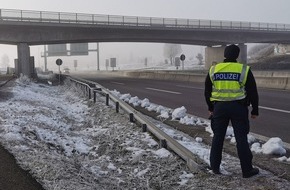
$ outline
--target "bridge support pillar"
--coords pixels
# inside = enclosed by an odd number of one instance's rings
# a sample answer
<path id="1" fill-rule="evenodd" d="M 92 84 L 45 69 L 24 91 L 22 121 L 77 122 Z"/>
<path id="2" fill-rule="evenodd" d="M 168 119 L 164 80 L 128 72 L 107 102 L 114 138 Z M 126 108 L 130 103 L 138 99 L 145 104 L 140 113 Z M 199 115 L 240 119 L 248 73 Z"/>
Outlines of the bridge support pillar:
<path id="1" fill-rule="evenodd" d="M 17 46 L 18 59 L 15 62 L 15 74 L 18 76 L 20 76 L 21 72 L 23 75 L 30 77 L 28 78 L 34 77 L 34 57 L 30 57 L 30 48 L 28 44 L 26 43 L 19 43 Z"/>
<path id="2" fill-rule="evenodd" d="M 221 62 L 223 62 L 224 58 L 224 50 L 226 46 L 221 46 L 219 47 L 206 47 L 205 52 L 205 69 L 209 69 L 211 65 Z M 240 49 L 240 54 L 237 61 L 241 63 L 247 63 L 247 46 L 244 44 L 240 44 L 238 45 Z"/>

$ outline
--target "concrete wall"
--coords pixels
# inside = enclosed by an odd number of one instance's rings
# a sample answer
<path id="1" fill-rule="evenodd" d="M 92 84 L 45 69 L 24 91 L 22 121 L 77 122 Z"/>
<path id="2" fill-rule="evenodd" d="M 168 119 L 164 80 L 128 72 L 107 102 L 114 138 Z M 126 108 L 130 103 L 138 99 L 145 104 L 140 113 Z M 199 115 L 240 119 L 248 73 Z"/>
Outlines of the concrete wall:
<path id="1" fill-rule="evenodd" d="M 95 70 L 90 72 L 77 72 L 80 76 L 83 75 L 89 76 L 90 75 L 94 76 L 104 75 L 124 77 L 140 78 L 153 79 L 173 81 L 178 80 L 178 81 L 197 82 L 204 83 L 208 71 L 117 71 L 113 72 L 103 71 L 96 72 Z M 272 76 L 272 72 L 264 72 L 260 71 L 258 72 L 253 72 L 257 83 L 257 86 L 263 88 L 281 89 L 286 90 L 290 90 L 290 71 L 286 72 L 286 71 L 277 72 L 279 71 L 273 71 L 275 76 L 275 77 Z"/>
<path id="2" fill-rule="evenodd" d="M 157 79 L 162 80 L 175 80 L 180 81 L 195 82 L 199 82 L 203 83 L 205 80 L 206 74 L 188 73 L 171 72 L 161 71 L 128 71 L 125 75 L 124 73 L 121 75 L 125 76 L 137 78 Z M 286 90 L 290 90 L 290 72 L 286 73 L 287 72 L 280 72 L 282 73 L 275 72 L 275 78 L 274 76 L 270 76 L 269 72 L 264 72 L 264 77 L 261 71 L 257 77 L 254 72 L 254 74 L 256 81 L 258 87 L 263 88 L 281 89 Z"/>
<path id="3" fill-rule="evenodd" d="M 206 47 L 205 50 L 205 68 L 208 69 L 209 69 L 212 64 L 216 63 L 223 62 L 224 58 L 224 50 L 226 46 L 223 46 L 219 47 Z M 247 63 L 247 46 L 243 44 L 240 44 L 238 45 L 240 49 L 240 54 L 238 58 L 238 62 L 245 63 Z"/>
<path id="4" fill-rule="evenodd" d="M 27 43 L 21 43 L 17 45 L 18 60 L 17 58 L 15 61 L 15 73 L 18 77 L 19 76 L 22 74 L 29 77 L 34 77 L 35 73 L 34 72 L 35 65 L 34 64 L 34 57 L 31 57 L 30 54 L 30 48 Z"/>
<path id="5" fill-rule="evenodd" d="M 254 75 L 254 76 L 261 77 L 290 77 L 290 71 L 252 71 Z"/>
<path id="6" fill-rule="evenodd" d="M 206 47 L 205 50 L 205 68 L 207 69 L 211 68 L 209 67 L 216 63 L 222 62 L 224 59 L 224 52 L 225 46 L 220 46 L 222 47 Z"/>
<path id="7" fill-rule="evenodd" d="M 168 80 L 186 81 L 191 82 L 204 82 L 205 80 L 205 74 L 192 74 L 175 72 L 157 71 L 144 71 L 140 72 L 136 71 L 128 71 L 126 75 L 126 76 L 130 77 L 143 78 L 151 79 Z"/>

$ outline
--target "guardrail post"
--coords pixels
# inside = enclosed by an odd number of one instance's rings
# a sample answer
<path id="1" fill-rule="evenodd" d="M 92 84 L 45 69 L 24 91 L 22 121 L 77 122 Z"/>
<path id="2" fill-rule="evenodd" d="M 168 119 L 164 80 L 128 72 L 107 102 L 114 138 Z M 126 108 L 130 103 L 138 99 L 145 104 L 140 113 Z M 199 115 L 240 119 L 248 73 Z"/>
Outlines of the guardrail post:
<path id="1" fill-rule="evenodd" d="M 93 91 L 94 97 L 94 103 L 96 103 L 96 91 L 95 90 Z"/>
<path id="2" fill-rule="evenodd" d="M 88 86 L 89 99 L 91 99 L 91 90 Z"/>
<path id="3" fill-rule="evenodd" d="M 132 122 L 133 124 L 134 120 L 134 115 L 135 114 L 131 113 L 129 115 L 130 122 Z"/>
<path id="4" fill-rule="evenodd" d="M 147 132 L 147 125 L 146 124 L 142 124 L 142 132 Z"/>
<path id="5" fill-rule="evenodd" d="M 163 148 L 167 148 L 167 143 L 165 139 L 160 139 L 160 147 Z"/>
<path id="6" fill-rule="evenodd" d="M 109 106 L 109 94 L 106 94 L 106 105 Z"/>
<path id="7" fill-rule="evenodd" d="M 119 102 L 116 102 L 116 113 L 119 113 Z"/>

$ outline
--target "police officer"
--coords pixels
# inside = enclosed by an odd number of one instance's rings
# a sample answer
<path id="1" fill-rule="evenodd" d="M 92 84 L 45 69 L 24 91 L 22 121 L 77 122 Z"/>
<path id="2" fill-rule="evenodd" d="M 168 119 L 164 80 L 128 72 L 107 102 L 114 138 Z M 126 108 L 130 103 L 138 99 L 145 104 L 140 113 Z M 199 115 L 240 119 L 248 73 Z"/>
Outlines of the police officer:
<path id="1" fill-rule="evenodd" d="M 258 94 L 255 79 L 249 67 L 245 64 L 238 63 L 237 61 L 240 51 L 239 47 L 235 45 L 230 45 L 225 48 L 224 55 L 224 62 L 211 66 L 205 82 L 205 89 L 204 93 L 211 119 L 211 125 L 214 135 L 212 141 L 210 156 L 210 164 L 212 171 L 216 174 L 220 174 L 220 166 L 222 158 L 222 152 L 224 139 L 229 122 L 230 120 L 233 127 L 236 140 L 236 145 L 242 171 L 244 178 L 248 178 L 259 173 L 258 169 L 252 167 L 252 158 L 253 158 L 247 139 L 247 135 L 249 132 L 248 105 L 252 104 L 251 118 L 256 118 L 258 115 Z"/>

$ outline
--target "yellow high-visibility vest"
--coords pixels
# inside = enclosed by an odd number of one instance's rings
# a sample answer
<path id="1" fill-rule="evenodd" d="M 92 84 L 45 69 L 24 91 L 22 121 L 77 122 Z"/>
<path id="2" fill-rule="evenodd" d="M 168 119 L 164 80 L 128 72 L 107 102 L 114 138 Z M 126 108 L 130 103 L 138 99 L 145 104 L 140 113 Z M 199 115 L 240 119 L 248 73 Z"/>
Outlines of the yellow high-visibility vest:
<path id="1" fill-rule="evenodd" d="M 210 68 L 209 75 L 213 85 L 212 87 L 212 91 L 210 100 L 213 101 L 232 101 L 244 99 L 246 96 L 245 85 L 250 67 L 245 64 L 238 63 L 232 62 L 229 62 L 225 63 L 219 63 L 215 65 Z"/>

